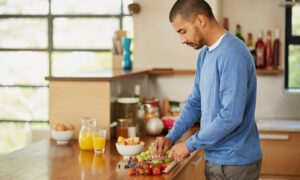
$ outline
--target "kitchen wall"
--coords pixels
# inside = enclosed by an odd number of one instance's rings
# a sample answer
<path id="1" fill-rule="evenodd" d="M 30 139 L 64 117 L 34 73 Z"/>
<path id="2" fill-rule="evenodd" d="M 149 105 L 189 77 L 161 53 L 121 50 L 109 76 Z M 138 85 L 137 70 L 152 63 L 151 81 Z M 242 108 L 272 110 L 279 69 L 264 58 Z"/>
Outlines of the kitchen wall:
<path id="1" fill-rule="evenodd" d="M 180 44 L 178 36 L 173 29 L 168 19 L 169 11 L 175 0 L 138 0 L 137 2 L 141 5 L 142 9 L 140 14 L 134 15 L 134 30 L 135 34 L 134 38 L 135 48 L 134 55 L 135 57 L 134 68 L 151 68 L 158 67 L 163 68 L 170 67 L 180 69 L 195 69 L 196 59 L 198 52 L 191 48 Z M 220 22 L 225 17 L 229 18 L 229 27 L 231 32 L 235 32 L 235 24 L 241 24 L 242 28 L 242 32 L 245 37 L 248 32 L 251 32 L 256 40 L 258 31 L 263 29 L 265 33 L 269 29 L 274 32 L 275 27 L 281 29 L 281 40 L 284 44 L 284 21 L 285 13 L 284 9 L 278 6 L 280 0 L 254 0 L 250 1 L 244 0 L 219 0 L 219 4 L 214 0 L 209 0 L 214 5 L 213 9 L 219 9 L 217 12 Z M 258 76 L 258 87 L 257 108 L 256 115 L 257 119 L 300 119 L 300 112 L 298 108 L 300 105 L 300 95 L 285 94 L 283 90 L 284 76 Z M 157 76 L 150 78 L 149 95 L 155 95 L 159 97 L 167 97 L 182 101 L 186 99 L 191 89 L 193 80 L 193 75 L 188 76 Z"/>

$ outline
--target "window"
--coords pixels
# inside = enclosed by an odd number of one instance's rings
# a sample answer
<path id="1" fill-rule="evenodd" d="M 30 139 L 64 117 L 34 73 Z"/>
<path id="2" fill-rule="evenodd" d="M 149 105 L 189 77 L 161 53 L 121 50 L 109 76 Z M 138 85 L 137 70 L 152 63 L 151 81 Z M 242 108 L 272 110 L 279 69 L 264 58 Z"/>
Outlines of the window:
<path id="1" fill-rule="evenodd" d="M 286 30 L 285 39 L 286 43 L 285 48 L 285 88 L 290 91 L 300 91 L 300 6 L 298 3 L 298 5 L 291 7 L 287 7 L 286 10 Z"/>
<path id="2" fill-rule="evenodd" d="M 115 31 L 121 29 L 127 30 L 129 36 L 133 36 L 132 18 L 127 9 L 128 4 L 133 0 L 62 0 L 24 0 L 20 1 L 12 0 L 0 0 L 0 103 L 0 155 L 25 146 L 28 140 L 26 134 L 34 128 L 43 128 L 48 127 L 48 82 L 44 80 L 46 76 L 58 76 L 73 73 L 94 71 L 111 68 L 112 51 L 111 53 L 112 41 L 112 37 Z"/>

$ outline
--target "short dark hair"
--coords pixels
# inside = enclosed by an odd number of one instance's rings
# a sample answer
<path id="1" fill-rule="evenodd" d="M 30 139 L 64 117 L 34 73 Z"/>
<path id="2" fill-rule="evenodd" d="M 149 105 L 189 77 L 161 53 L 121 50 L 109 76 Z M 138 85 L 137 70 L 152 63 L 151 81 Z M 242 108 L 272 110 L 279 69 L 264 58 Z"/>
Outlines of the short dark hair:
<path id="1" fill-rule="evenodd" d="M 198 14 L 204 15 L 210 19 L 215 19 L 210 6 L 205 0 L 177 0 L 171 9 L 169 16 L 170 23 L 171 21 L 172 23 L 174 19 L 177 15 L 181 15 L 182 18 L 187 19 L 195 18 Z"/>

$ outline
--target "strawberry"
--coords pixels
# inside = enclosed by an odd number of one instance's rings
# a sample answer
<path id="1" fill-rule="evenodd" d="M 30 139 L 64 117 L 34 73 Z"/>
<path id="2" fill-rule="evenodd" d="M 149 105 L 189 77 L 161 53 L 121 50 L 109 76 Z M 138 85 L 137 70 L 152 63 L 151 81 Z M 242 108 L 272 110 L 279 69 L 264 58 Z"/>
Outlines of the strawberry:
<path id="1" fill-rule="evenodd" d="M 150 169 L 153 169 L 154 165 L 153 163 L 149 163 L 149 165 L 148 165 Z"/>
<path id="2" fill-rule="evenodd" d="M 161 171 L 165 169 L 166 167 L 166 165 L 162 163 L 159 163 L 157 166 Z"/>
<path id="3" fill-rule="evenodd" d="M 129 171 L 129 175 L 131 176 L 136 175 L 136 172 L 134 168 L 130 168 Z"/>
<path id="4" fill-rule="evenodd" d="M 152 172 L 153 175 L 160 175 L 161 173 L 161 171 L 159 167 L 153 167 Z"/>
<path id="5" fill-rule="evenodd" d="M 147 175 L 151 175 L 152 172 L 150 168 L 146 168 L 148 169 L 145 169 L 145 174 Z"/>
<path id="6" fill-rule="evenodd" d="M 140 175 L 144 175 L 145 171 L 143 170 L 145 169 L 139 168 L 137 170 Z"/>

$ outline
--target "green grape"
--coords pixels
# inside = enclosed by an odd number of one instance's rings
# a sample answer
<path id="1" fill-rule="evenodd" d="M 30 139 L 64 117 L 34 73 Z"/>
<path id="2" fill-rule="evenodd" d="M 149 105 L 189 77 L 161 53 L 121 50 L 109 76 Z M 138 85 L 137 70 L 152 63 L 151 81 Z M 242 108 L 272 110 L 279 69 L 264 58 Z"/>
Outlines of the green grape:
<path id="1" fill-rule="evenodd" d="M 142 162 L 144 159 L 140 157 L 141 158 L 137 158 L 138 162 Z"/>

